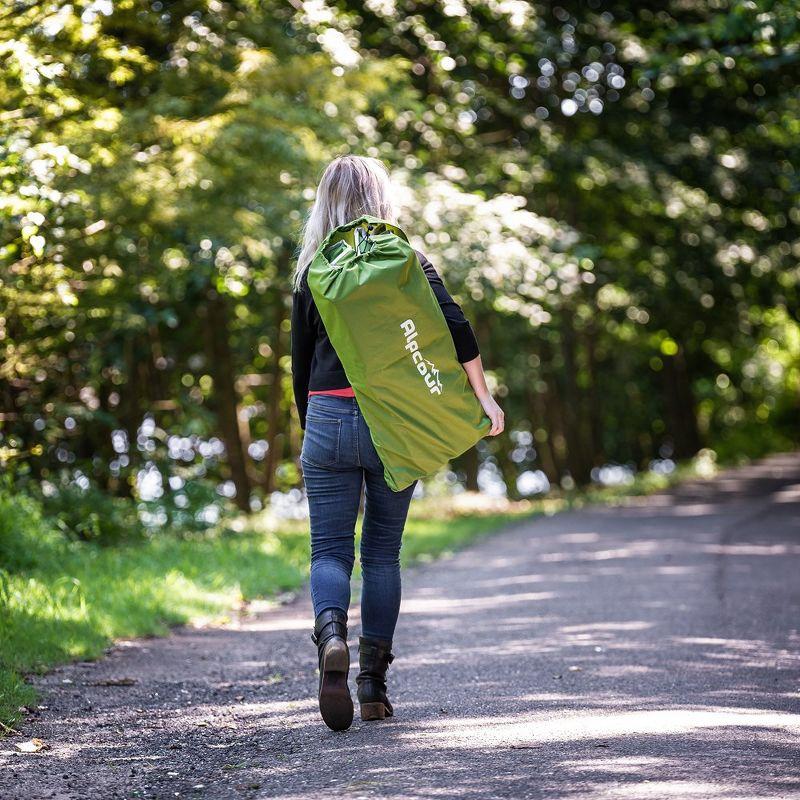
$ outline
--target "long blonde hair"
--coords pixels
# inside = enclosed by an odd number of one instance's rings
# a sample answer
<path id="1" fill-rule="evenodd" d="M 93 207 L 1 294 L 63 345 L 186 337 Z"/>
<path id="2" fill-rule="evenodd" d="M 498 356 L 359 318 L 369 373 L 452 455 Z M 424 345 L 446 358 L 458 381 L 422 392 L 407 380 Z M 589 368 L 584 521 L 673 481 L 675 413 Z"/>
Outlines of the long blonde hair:
<path id="1" fill-rule="evenodd" d="M 292 286 L 296 292 L 300 287 L 303 276 L 320 244 L 331 230 L 367 213 L 393 223 L 397 220 L 392 198 L 392 189 L 388 169 L 380 160 L 369 157 L 346 155 L 334 159 L 326 168 L 319 183 L 315 200 L 303 228 L 300 248 Z"/>

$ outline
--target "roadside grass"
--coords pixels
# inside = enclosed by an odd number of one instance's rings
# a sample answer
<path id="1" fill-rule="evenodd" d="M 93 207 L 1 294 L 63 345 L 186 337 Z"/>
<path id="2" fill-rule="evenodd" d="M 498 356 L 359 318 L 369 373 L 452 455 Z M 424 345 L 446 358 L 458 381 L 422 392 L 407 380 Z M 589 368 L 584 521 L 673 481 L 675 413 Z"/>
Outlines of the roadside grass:
<path id="1" fill-rule="evenodd" d="M 138 542 L 104 547 L 83 542 L 70 542 L 54 529 L 31 498 L 12 496 L 0 487 L 0 734 L 12 728 L 25 711 L 20 708 L 36 702 L 36 693 L 23 677 L 69 661 L 97 659 L 115 639 L 165 635 L 173 625 L 189 622 L 222 622 L 251 599 L 273 596 L 300 587 L 307 578 L 309 555 L 307 521 L 275 521 L 264 515 L 242 522 L 242 530 L 178 536 L 162 533 Z M 404 536 L 401 560 L 405 565 L 442 556 L 524 517 L 557 512 L 592 502 L 614 503 L 632 495 L 660 490 L 681 479 L 699 474 L 694 462 L 667 476 L 643 475 L 627 486 L 548 495 L 544 498 L 512 503 L 467 493 L 450 498 L 430 498 L 414 501 Z M 360 577 L 357 559 L 355 577 Z"/>

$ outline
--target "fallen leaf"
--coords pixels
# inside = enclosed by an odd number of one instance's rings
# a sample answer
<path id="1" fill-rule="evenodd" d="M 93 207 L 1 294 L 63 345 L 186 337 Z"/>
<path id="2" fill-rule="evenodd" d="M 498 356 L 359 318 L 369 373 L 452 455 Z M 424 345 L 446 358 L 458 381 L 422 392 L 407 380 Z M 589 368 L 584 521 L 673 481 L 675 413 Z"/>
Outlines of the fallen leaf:
<path id="1" fill-rule="evenodd" d="M 34 738 L 28 741 L 19 743 L 15 745 L 20 752 L 27 753 L 34 753 L 46 749 L 48 749 L 49 745 L 39 738 Z"/>

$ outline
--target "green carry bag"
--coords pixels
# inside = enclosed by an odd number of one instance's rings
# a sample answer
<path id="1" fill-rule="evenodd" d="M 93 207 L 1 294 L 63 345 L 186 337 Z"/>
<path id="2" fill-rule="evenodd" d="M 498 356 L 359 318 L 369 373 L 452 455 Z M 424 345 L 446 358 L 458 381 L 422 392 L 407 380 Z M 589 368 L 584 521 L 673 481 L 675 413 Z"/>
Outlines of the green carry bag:
<path id="1" fill-rule="evenodd" d="M 382 463 L 387 484 L 396 492 L 408 487 L 416 479 L 430 475 L 477 443 L 492 426 L 469 384 L 466 374 L 457 357 L 454 344 L 440 305 L 411 245 L 401 228 L 373 216 L 363 216 L 332 231 L 317 249 L 308 271 L 308 283 L 330 341 L 339 356 Z"/>

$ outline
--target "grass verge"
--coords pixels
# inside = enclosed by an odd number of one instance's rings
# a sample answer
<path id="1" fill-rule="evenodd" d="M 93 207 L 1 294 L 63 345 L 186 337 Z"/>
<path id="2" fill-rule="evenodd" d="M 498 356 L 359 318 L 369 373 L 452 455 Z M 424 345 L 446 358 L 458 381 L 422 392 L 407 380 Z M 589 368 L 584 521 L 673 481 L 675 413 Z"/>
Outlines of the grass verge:
<path id="1" fill-rule="evenodd" d="M 220 621 L 246 601 L 298 588 L 307 578 L 309 554 L 307 523 L 282 521 L 279 528 L 265 518 L 251 520 L 242 532 L 223 531 L 186 538 L 163 534 L 137 543 L 107 547 L 65 540 L 42 516 L 36 504 L 28 498 L 11 496 L 0 489 L 0 733 L 10 730 L 22 715 L 20 708 L 36 701 L 35 691 L 22 677 L 68 661 L 95 659 L 116 639 L 166 634 L 172 625 L 201 620 Z M 560 494 L 536 500 L 508 503 L 466 494 L 450 499 L 433 498 L 414 502 L 404 536 L 402 560 L 405 565 L 448 553 L 517 519 L 538 514 L 549 514 L 590 502 L 615 502 L 625 497 L 660 490 L 684 477 L 698 475 L 697 464 L 689 465 L 668 476 L 641 475 L 629 486 Z"/>

